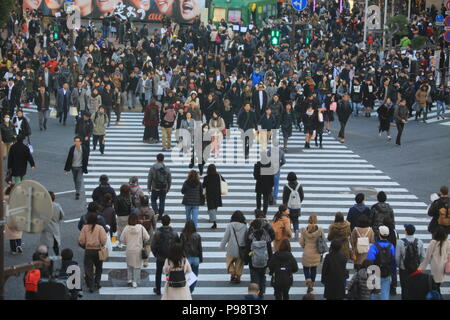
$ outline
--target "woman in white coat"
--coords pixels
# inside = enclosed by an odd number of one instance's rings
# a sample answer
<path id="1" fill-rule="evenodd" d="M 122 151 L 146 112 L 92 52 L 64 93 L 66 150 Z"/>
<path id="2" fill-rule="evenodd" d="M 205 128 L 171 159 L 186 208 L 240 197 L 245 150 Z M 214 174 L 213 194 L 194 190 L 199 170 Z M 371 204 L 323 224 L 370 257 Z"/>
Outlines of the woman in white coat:
<path id="1" fill-rule="evenodd" d="M 177 242 L 170 245 L 169 255 L 165 262 L 163 268 L 163 272 L 166 276 L 168 280 L 166 280 L 164 290 L 162 297 L 162 300 L 192 300 L 192 298 L 188 283 L 188 274 L 192 274 L 192 270 L 188 260 L 184 257 L 184 253 L 182 243 Z M 184 277 L 185 281 L 176 281 L 175 276 L 177 271 L 181 271 L 184 273 Z"/>
<path id="2" fill-rule="evenodd" d="M 53 214 L 48 224 L 41 234 L 40 240 L 40 244 L 46 245 L 48 248 L 53 247 L 54 252 L 57 257 L 60 253 L 61 242 L 60 227 L 60 223 L 63 219 L 65 215 L 63 210 L 60 204 L 55 202 L 56 197 L 54 193 L 50 191 L 49 193 L 51 197 L 52 201 L 53 209 Z"/>
<path id="3" fill-rule="evenodd" d="M 439 293 L 441 285 L 445 280 L 445 265 L 447 261 L 450 261 L 450 241 L 446 239 L 448 236 L 444 228 L 438 227 L 433 235 L 433 240 L 429 243 L 424 261 L 421 264 L 419 268 L 422 270 L 426 270 L 428 264 L 431 264 L 431 274 L 435 283 L 436 283 Z"/>
<path id="4" fill-rule="evenodd" d="M 126 260 L 128 268 L 127 273 L 128 286 L 133 286 L 131 287 L 136 288 L 138 283 L 140 279 L 140 275 L 141 267 L 143 262 L 141 253 L 144 247 L 144 243 L 148 241 L 150 237 L 148 233 L 144 227 L 140 224 L 138 224 L 138 216 L 134 213 L 129 215 L 128 221 L 128 225 L 124 229 L 121 234 L 120 243 L 126 245 Z"/>

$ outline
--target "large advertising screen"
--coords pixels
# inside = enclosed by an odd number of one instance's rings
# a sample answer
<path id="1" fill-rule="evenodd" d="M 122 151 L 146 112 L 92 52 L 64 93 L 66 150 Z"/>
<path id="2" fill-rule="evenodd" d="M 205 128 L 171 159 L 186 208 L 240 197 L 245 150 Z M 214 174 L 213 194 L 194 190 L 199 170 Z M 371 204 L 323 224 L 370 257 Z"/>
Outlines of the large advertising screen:
<path id="1" fill-rule="evenodd" d="M 168 17 L 180 23 L 192 23 L 196 18 L 200 16 L 201 8 L 205 8 L 205 0 L 73 0 L 72 3 L 81 10 L 81 18 L 102 18 L 108 13 L 114 14 L 123 19 L 128 18 L 132 20 L 149 21 L 161 21 L 164 17 Z M 64 9 L 64 4 L 67 0 L 23 0 L 23 11 L 30 10 L 38 10 L 44 15 L 49 16 L 53 16 L 62 9 Z"/>

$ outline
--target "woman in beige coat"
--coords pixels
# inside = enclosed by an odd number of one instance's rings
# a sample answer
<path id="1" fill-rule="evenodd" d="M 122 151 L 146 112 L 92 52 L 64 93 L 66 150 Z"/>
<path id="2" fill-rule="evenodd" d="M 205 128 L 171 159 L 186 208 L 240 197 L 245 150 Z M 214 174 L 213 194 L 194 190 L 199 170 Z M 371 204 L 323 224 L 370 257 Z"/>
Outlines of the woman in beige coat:
<path id="1" fill-rule="evenodd" d="M 128 220 L 128 225 L 124 229 L 121 234 L 120 239 L 121 244 L 126 244 L 126 252 L 127 272 L 128 286 L 133 286 L 131 287 L 136 288 L 138 283 L 140 279 L 140 274 L 142 263 L 142 257 L 141 252 L 144 247 L 144 243 L 150 239 L 150 237 L 144 226 L 138 223 L 138 216 L 135 214 L 130 214 Z"/>
<path id="2" fill-rule="evenodd" d="M 188 283 L 187 274 L 192 273 L 191 267 L 188 261 L 184 256 L 183 249 L 181 243 L 175 243 L 171 245 L 169 252 L 169 257 L 165 261 L 163 268 L 163 272 L 169 280 L 165 282 L 164 292 L 163 293 L 162 300 L 192 300 L 192 298 Z M 171 287 L 169 283 L 170 279 L 171 271 L 182 271 L 184 272 L 186 280 L 183 287 Z"/>
<path id="3" fill-rule="evenodd" d="M 277 252 L 280 244 L 283 239 L 291 239 L 292 237 L 291 222 L 289 216 L 289 209 L 284 205 L 280 205 L 279 210 L 275 215 L 271 225 L 273 229 L 275 234 L 275 238 L 273 244 L 273 252 Z"/>
<path id="4" fill-rule="evenodd" d="M 355 258 L 354 265 L 355 270 L 359 270 L 367 256 L 367 252 L 365 253 L 358 253 L 357 246 L 358 238 L 365 237 L 369 238 L 369 248 L 370 244 L 374 243 L 374 233 L 372 229 L 369 225 L 369 218 L 365 215 L 361 215 L 357 222 L 357 226 L 353 230 L 351 234 L 351 243 L 353 254 Z"/>
<path id="5" fill-rule="evenodd" d="M 431 274 L 433 279 L 437 286 L 439 291 L 442 284 L 445 280 L 445 265 L 447 261 L 450 261 L 450 241 L 447 240 L 448 236 L 444 228 L 438 227 L 433 235 L 433 240 L 429 243 L 424 261 L 420 265 L 419 269 L 426 270 L 427 266 L 431 263 Z"/>
<path id="6" fill-rule="evenodd" d="M 318 252 L 317 243 L 318 238 L 321 237 L 325 238 L 323 231 L 317 224 L 318 220 L 316 215 L 311 215 L 308 220 L 308 225 L 306 228 L 302 228 L 301 231 L 299 243 L 303 249 L 302 263 L 305 276 L 306 285 L 308 289 L 309 294 L 313 289 L 314 284 L 317 272 L 317 268 L 321 262 L 321 254 Z"/>
<path id="7" fill-rule="evenodd" d="M 350 247 L 349 242 L 351 234 L 350 222 L 344 220 L 344 216 L 341 212 L 337 212 L 335 216 L 335 222 L 329 226 L 328 235 L 328 241 L 338 240 L 342 242 L 342 246 L 340 251 L 345 257 L 347 261 L 353 256 Z"/>

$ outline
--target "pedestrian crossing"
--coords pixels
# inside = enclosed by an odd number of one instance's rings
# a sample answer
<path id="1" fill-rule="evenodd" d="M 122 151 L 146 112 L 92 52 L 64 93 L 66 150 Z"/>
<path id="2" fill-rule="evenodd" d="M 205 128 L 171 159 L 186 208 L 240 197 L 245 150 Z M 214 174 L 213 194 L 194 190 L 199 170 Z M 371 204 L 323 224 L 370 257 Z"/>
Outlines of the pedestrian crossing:
<path id="1" fill-rule="evenodd" d="M 278 203 L 280 202 L 287 175 L 290 171 L 295 172 L 304 188 L 305 194 L 300 221 L 300 227 L 306 226 L 309 215 L 314 214 L 318 216 L 319 224 L 328 234 L 328 227 L 334 220 L 335 212 L 340 211 L 346 215 L 349 209 L 354 203 L 354 195 L 359 192 L 366 192 L 366 205 L 371 205 L 376 202 L 376 192 L 383 190 L 388 194 L 388 201 L 395 210 L 397 229 L 403 238 L 403 224 L 408 223 L 414 224 L 417 230 L 416 235 L 427 245 L 431 238 L 427 230 L 429 218 L 426 214 L 427 204 L 420 201 L 417 197 L 331 136 L 324 136 L 323 149 L 316 148 L 312 142 L 311 149 L 303 150 L 304 136 L 296 130 L 290 139 L 286 156 L 287 163 L 282 167 Z M 210 158 L 205 167 L 210 163 L 215 163 L 219 171 L 229 184 L 229 194 L 223 197 L 224 207 L 219 208 L 217 216 L 218 221 L 216 230 L 210 229 L 206 207 L 200 207 L 198 231 L 202 237 L 204 257 L 204 262 L 200 266 L 198 283 L 193 295 L 193 299 L 242 299 L 250 278 L 247 266 L 240 285 L 230 285 L 225 262 L 226 252 L 219 249 L 220 242 L 232 214 L 236 210 L 241 210 L 249 223 L 253 218 L 253 212 L 256 206 L 254 189 L 253 166 L 257 160 L 259 145 L 255 143 L 251 148 L 249 160 L 241 159 L 243 149 L 238 131 L 234 128 L 230 130 L 230 139 L 224 139 L 219 159 Z M 118 192 L 121 184 L 126 184 L 131 176 L 138 176 L 142 190 L 146 190 L 148 169 L 154 164 L 157 153 L 163 153 L 172 173 L 172 188 L 167 196 L 165 212 L 171 216 L 173 226 L 179 233 L 185 225 L 184 207 L 181 203 L 182 199 L 181 187 L 187 176 L 190 158 L 176 157 L 176 152 L 162 151 L 161 144 L 146 144 L 142 142 L 143 130 L 141 113 L 123 112 L 120 125 L 114 125 L 107 129 L 105 155 L 100 155 L 99 151 L 91 151 L 88 173 L 84 179 L 86 198 L 90 199 L 93 191 L 98 185 L 98 179 L 101 174 L 107 174 L 114 189 Z M 115 277 L 114 272 L 126 270 L 125 251 L 114 251 L 108 261 L 104 263 L 100 295 L 107 297 L 161 299 L 153 293 L 155 268 L 155 261 L 152 257 L 138 288 L 134 289 L 126 287 L 126 280 Z M 300 269 L 294 276 L 294 285 L 290 291 L 292 299 L 298 299 L 307 292 L 301 264 L 302 250 L 297 239 L 291 239 L 292 249 Z M 323 293 L 319 266 L 314 293 L 320 297 Z M 269 286 L 270 280 L 267 276 L 266 299 L 273 299 L 273 289 Z M 268 218 L 271 219 L 276 211 L 276 205 L 269 208 Z M 443 285 L 443 293 L 450 294 L 450 288 Z M 353 275 L 353 265 L 348 262 L 347 267 Z"/>

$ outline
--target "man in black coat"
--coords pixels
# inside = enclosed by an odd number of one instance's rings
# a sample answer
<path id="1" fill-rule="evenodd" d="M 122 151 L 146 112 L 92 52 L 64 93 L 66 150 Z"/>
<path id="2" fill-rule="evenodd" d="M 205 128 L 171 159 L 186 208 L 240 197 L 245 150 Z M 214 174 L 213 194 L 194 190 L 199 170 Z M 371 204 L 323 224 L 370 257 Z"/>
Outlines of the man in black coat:
<path id="1" fill-rule="evenodd" d="M 344 94 L 342 100 L 339 101 L 336 111 L 340 122 L 341 126 L 338 136 L 339 141 L 342 143 L 346 142 L 345 141 L 345 127 L 349 118 L 352 113 L 352 109 L 350 101 L 350 98 L 348 94 Z"/>
<path id="2" fill-rule="evenodd" d="M 258 90 L 254 93 L 252 97 L 253 101 L 252 101 L 258 120 L 262 117 L 264 112 L 268 105 L 268 96 L 265 90 L 265 87 L 263 83 L 258 84 Z"/>
<path id="3" fill-rule="evenodd" d="M 43 130 L 47 130 L 47 121 L 49 113 L 50 103 L 50 96 L 49 92 L 46 91 L 45 86 L 44 84 L 41 84 L 39 88 L 39 92 L 36 96 L 36 100 L 35 101 L 37 106 L 39 121 L 39 126 L 41 131 Z"/>
<path id="4" fill-rule="evenodd" d="M 269 202 L 269 197 L 272 192 L 274 184 L 274 172 L 269 173 L 265 171 L 274 171 L 271 167 L 271 163 L 266 159 L 268 163 L 264 164 L 259 160 L 254 166 L 253 176 L 256 181 L 255 191 L 256 193 L 256 206 L 258 210 L 261 210 L 261 196 L 263 199 L 263 212 L 266 216 L 268 210 Z M 262 157 L 265 155 L 262 153 Z"/>
<path id="5" fill-rule="evenodd" d="M 29 147 L 23 143 L 24 137 L 23 135 L 19 135 L 15 144 L 11 146 L 10 151 L 8 157 L 8 169 L 11 173 L 12 177 L 12 183 L 15 184 L 20 183 L 25 175 L 26 175 L 27 163 L 29 163 L 32 169 L 35 170 L 35 163 L 30 151 Z"/>
<path id="6" fill-rule="evenodd" d="M 90 120 L 91 115 L 88 111 L 84 111 L 83 114 L 83 118 L 79 118 L 77 122 L 75 130 L 75 134 L 81 138 L 82 142 L 82 144 L 88 147 L 88 150 L 90 150 L 90 139 L 93 133 L 93 123 L 91 119 Z"/>
<path id="7" fill-rule="evenodd" d="M 243 111 L 239 114 L 238 119 L 238 126 L 241 131 L 242 129 L 241 135 L 241 139 L 243 140 L 245 156 L 245 160 L 249 158 L 249 150 L 253 142 L 254 137 L 254 133 L 252 129 L 257 130 L 257 121 L 255 112 L 251 110 L 251 106 L 247 103 L 245 106 Z"/>
<path id="8" fill-rule="evenodd" d="M 450 212 L 450 199 L 448 196 L 448 186 L 441 186 L 439 194 L 439 199 L 438 199 L 432 203 L 428 211 L 428 216 L 433 217 L 429 225 L 428 230 L 430 233 L 434 233 L 439 226 L 444 228 L 449 235 L 450 231 L 450 226 L 448 225 L 439 224 L 439 218 L 441 210 Z M 448 221 L 448 219 L 444 219 L 444 223 Z"/>
<path id="9" fill-rule="evenodd" d="M 5 98 L 8 104 L 10 117 L 14 116 L 14 111 L 15 109 L 20 107 L 20 98 L 21 94 L 20 87 L 16 85 L 13 79 L 14 78 L 10 78 L 8 82 L 8 84 L 6 88 L 6 96 Z"/>
<path id="10" fill-rule="evenodd" d="M 64 169 L 67 172 L 72 171 L 76 191 L 76 195 L 75 199 L 79 200 L 80 193 L 83 180 L 83 173 L 88 174 L 87 165 L 88 167 L 89 150 L 87 146 L 82 144 L 82 139 L 78 136 L 74 138 L 74 145 L 70 148 L 69 152 Z"/>

